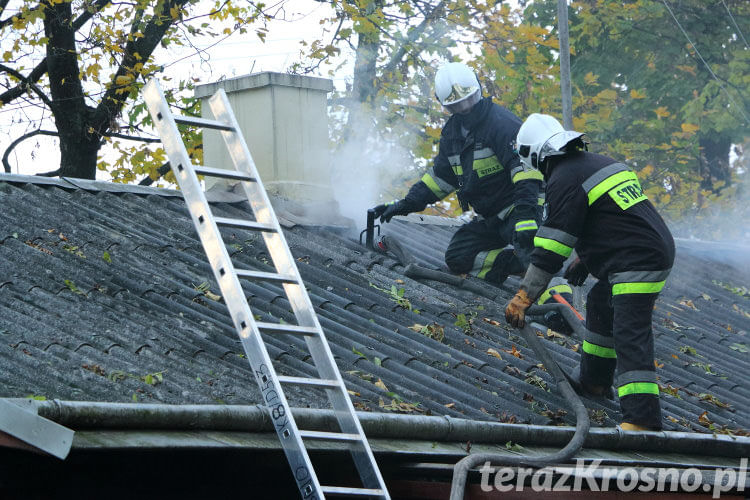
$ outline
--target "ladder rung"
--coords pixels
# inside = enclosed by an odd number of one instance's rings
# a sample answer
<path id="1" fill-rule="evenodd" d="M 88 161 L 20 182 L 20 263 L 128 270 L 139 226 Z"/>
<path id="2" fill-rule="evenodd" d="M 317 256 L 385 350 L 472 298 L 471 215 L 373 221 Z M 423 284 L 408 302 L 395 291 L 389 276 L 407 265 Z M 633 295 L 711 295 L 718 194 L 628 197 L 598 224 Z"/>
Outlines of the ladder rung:
<path id="1" fill-rule="evenodd" d="M 247 270 L 241 269 L 234 269 L 239 278 L 252 279 L 275 282 L 290 283 L 298 283 L 298 279 L 292 275 L 282 275 L 277 273 Z"/>
<path id="2" fill-rule="evenodd" d="M 256 179 L 244 173 L 233 170 L 201 166 L 193 166 L 194 170 L 196 174 L 222 178 L 241 180 L 253 182 L 256 182 Z"/>
<path id="3" fill-rule="evenodd" d="M 299 335 L 310 336 L 318 334 L 317 328 L 313 327 L 308 327 L 296 325 L 261 322 L 256 322 L 256 325 L 261 332 L 266 333 L 298 334 Z"/>
<path id="4" fill-rule="evenodd" d="M 384 496 L 385 492 L 381 489 L 354 488 L 350 487 L 321 486 L 322 493 L 329 495 L 350 496 Z"/>
<path id="5" fill-rule="evenodd" d="M 216 224 L 224 226 L 242 229 L 254 230 L 271 232 L 275 232 L 276 228 L 270 224 L 266 224 L 254 221 L 239 219 L 229 218 L 215 217 Z"/>
<path id="6" fill-rule="evenodd" d="M 195 117 L 173 115 L 175 122 L 182 124 L 196 126 L 202 128 L 232 131 L 235 129 L 230 125 L 219 121 Z"/>
<path id="7" fill-rule="evenodd" d="M 325 440 L 338 441 L 358 441 L 363 438 L 358 434 L 330 432 L 319 431 L 303 430 L 299 430 L 300 436 L 304 438 Z"/>
<path id="8" fill-rule="evenodd" d="M 318 387 L 325 387 L 336 388 L 340 387 L 339 383 L 335 380 L 329 379 L 323 379 L 299 377 L 285 376 L 278 376 L 278 380 L 283 383 L 298 385 L 302 385 Z"/>

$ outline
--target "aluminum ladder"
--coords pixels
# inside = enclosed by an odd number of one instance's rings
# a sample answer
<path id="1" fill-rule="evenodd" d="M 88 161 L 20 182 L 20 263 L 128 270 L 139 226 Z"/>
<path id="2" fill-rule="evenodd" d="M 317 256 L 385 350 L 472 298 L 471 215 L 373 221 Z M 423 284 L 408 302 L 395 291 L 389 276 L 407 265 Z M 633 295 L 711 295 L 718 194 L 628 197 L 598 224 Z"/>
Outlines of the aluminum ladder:
<path id="1" fill-rule="evenodd" d="M 219 90 L 207 101 L 215 120 L 172 115 L 158 81 L 151 79 L 144 88 L 144 99 L 159 135 L 218 284 L 262 394 L 301 495 L 305 499 L 323 499 L 326 495 L 351 497 L 390 498 L 372 452 L 357 416 L 279 223 L 223 89 Z M 322 440 L 346 443 L 361 479 L 361 487 L 321 486 L 304 444 L 304 440 Z M 326 432 L 298 429 L 283 391 L 282 383 L 324 389 L 338 421 L 340 432 Z M 289 334 L 303 336 L 320 378 L 277 376 L 261 334 Z M 239 279 L 257 280 L 282 284 L 297 321 L 297 325 L 255 321 Z M 218 227 L 228 227 L 261 232 L 276 272 L 263 272 L 234 268 Z M 221 131 L 235 170 L 193 165 L 177 127 L 178 123 Z M 241 219 L 214 217 L 197 175 L 211 176 L 240 181 L 255 218 Z"/>

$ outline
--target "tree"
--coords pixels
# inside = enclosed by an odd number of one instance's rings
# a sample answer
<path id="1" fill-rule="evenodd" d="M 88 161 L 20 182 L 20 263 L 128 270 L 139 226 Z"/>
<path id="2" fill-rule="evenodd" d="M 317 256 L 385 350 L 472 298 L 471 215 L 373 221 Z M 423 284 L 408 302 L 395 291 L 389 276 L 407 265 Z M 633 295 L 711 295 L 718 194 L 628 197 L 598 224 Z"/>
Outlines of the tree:
<path id="1" fill-rule="evenodd" d="M 742 1 L 724 0 L 721 5 L 694 0 L 671 1 L 633 0 L 624 3 L 583 0 L 572 3 L 570 20 L 574 93 L 574 126 L 589 132 L 600 148 L 616 157 L 626 158 L 635 166 L 656 201 L 676 215 L 688 208 L 701 207 L 708 195 L 719 195 L 731 185 L 738 171 L 729 165 L 731 147 L 746 142 L 750 134 L 750 50 L 744 35 L 750 30 L 750 4 Z M 542 25 L 554 25 L 556 1 L 534 2 L 526 13 Z"/>
<path id="2" fill-rule="evenodd" d="M 259 7 L 251 3 L 235 6 L 231 0 L 216 2 L 208 12 L 196 14 L 198 0 L 139 0 L 127 3 L 114 3 L 109 0 L 42 0 L 38 2 L 0 0 L 0 37 L 3 51 L 0 66 L 0 84 L 4 89 L 0 95 L 0 107 L 16 102 L 46 108 L 53 118 L 57 130 L 52 132 L 59 137 L 61 158 L 59 168 L 46 174 L 94 179 L 97 166 L 97 157 L 104 137 L 128 137 L 118 132 L 126 106 L 136 98 L 145 79 L 160 73 L 163 68 L 154 61 L 154 52 L 161 46 L 190 43 L 188 37 L 202 35 L 217 36 L 206 21 L 196 26 L 199 20 L 226 21 L 229 17 L 234 23 L 234 30 L 244 31 L 247 25 L 267 16 Z M 129 120 L 128 129 L 138 132 L 138 125 Z M 263 36 L 265 28 L 259 27 L 259 35 Z M 31 131 L 27 136 L 41 132 Z"/>

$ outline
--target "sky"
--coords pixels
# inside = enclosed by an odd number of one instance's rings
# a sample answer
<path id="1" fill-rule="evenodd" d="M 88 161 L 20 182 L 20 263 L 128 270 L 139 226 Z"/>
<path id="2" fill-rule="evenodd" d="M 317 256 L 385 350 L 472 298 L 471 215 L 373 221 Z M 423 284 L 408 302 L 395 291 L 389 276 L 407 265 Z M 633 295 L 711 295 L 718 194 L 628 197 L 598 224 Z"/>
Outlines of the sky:
<path id="1" fill-rule="evenodd" d="M 171 61 L 164 74 L 177 80 L 193 76 L 199 78 L 201 84 L 260 71 L 285 72 L 290 65 L 299 59 L 302 40 L 311 41 L 325 36 L 320 21 L 333 13 L 330 4 L 311 0 L 286 0 L 278 14 L 286 20 L 271 20 L 265 42 L 261 41 L 252 28 L 244 35 L 237 33 L 215 45 L 216 39 L 205 37 L 198 46 L 202 51 L 201 56 L 192 49 L 169 50 L 160 48 L 155 52 L 156 60 Z M 59 163 L 58 142 L 54 137 L 37 136 L 23 142 L 14 149 L 9 158 L 12 172 L 29 175 L 55 170 Z M 49 118 L 49 113 L 41 114 L 38 109 L 20 108 L 12 103 L 0 109 L 0 154 L 5 151 L 9 144 L 16 138 L 39 127 L 48 130 L 55 130 L 54 123 Z M 336 88 L 344 88 L 351 70 L 345 66 L 333 80 Z M 96 173 L 100 180 L 109 179 L 105 171 Z M 8 49 L 0 42 L 1 52 Z M 202 2 L 209 6 L 214 2 Z"/>

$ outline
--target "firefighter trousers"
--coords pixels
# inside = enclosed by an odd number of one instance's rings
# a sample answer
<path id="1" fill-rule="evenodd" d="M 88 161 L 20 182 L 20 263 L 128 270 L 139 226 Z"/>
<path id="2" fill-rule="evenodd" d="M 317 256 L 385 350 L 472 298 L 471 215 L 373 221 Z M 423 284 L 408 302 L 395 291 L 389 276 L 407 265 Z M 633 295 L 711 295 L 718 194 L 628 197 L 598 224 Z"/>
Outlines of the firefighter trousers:
<path id="1" fill-rule="evenodd" d="M 621 421 L 661 430 L 662 422 L 654 360 L 654 342 L 652 328 L 652 315 L 655 302 L 670 271 L 638 271 L 614 273 L 609 276 L 609 280 L 599 280 L 589 292 L 587 299 L 586 337 L 583 342 L 581 358 L 581 382 L 589 386 L 610 387 L 615 381 L 623 420 Z"/>
<path id="2" fill-rule="evenodd" d="M 533 248 L 533 244 L 525 248 L 519 248 L 507 247 L 512 243 L 515 230 L 514 224 L 509 220 L 502 220 L 496 217 L 485 219 L 475 219 L 460 227 L 453 236 L 445 253 L 445 263 L 454 274 L 462 274 L 466 273 L 495 284 L 502 284 L 510 274 L 519 275 L 525 272 Z"/>

